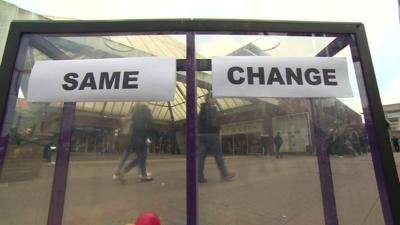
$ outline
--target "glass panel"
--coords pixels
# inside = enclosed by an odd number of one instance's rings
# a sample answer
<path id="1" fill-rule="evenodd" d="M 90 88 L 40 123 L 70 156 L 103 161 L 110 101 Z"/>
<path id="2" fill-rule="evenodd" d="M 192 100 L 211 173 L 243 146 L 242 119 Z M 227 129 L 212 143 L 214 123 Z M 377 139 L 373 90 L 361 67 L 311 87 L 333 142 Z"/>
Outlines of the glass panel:
<path id="1" fill-rule="evenodd" d="M 4 137 L 8 137 L 8 144 L 4 163 L 0 177 L 0 216 L 1 224 L 25 224 L 40 225 L 47 224 L 47 219 L 51 194 L 58 139 L 58 135 L 60 128 L 60 119 L 62 115 L 61 109 L 58 102 L 51 103 L 47 102 L 39 103 L 32 103 L 27 101 L 27 84 L 31 68 L 36 60 L 35 56 L 40 56 L 39 58 L 44 59 L 42 52 L 34 49 L 29 46 L 26 48 L 22 46 L 19 52 L 20 56 L 16 68 L 14 68 L 14 89 L 9 97 L 9 103 L 15 102 L 15 105 L 9 105 L 7 111 L 12 115 L 8 115 L 4 125 L 10 128 L 3 133 Z M 26 43 L 27 39 L 23 39 L 21 43 Z"/>
<path id="2" fill-rule="evenodd" d="M 157 107 L 154 109 L 153 114 L 154 118 L 159 119 L 161 118 L 159 118 L 160 116 L 160 112 L 162 109 L 163 107 L 164 109 L 164 103 L 160 102 L 155 103 L 157 104 Z"/>
<path id="3" fill-rule="evenodd" d="M 88 108 L 76 114 L 74 140 L 80 140 L 81 144 L 76 143 L 74 149 L 83 144 L 86 147 L 74 152 L 71 156 L 63 224 L 125 224 L 134 223 L 135 219 L 141 212 L 150 211 L 157 213 L 163 224 L 182 224 L 186 221 L 185 168 L 185 158 L 176 151 L 178 145 L 177 140 L 182 138 L 174 127 L 174 122 L 170 116 L 167 102 L 106 102 L 104 107 L 99 113 L 100 105 L 96 110 Z M 65 39 L 92 47 L 78 52 L 86 58 L 106 58 L 110 55 L 99 53 L 103 51 L 112 52 L 120 57 L 161 56 L 173 56 L 177 58 L 185 58 L 185 46 L 178 40 L 177 36 L 132 36 L 128 35 L 105 37 L 101 42 L 99 37 L 69 37 Z M 153 122 L 152 131 L 148 134 L 135 132 L 132 124 L 144 123 L 145 119 L 136 119 L 140 113 L 142 107 L 147 108 Z M 172 107 L 173 111 L 185 109 L 184 99 L 176 90 L 174 102 L 183 102 L 178 108 Z M 146 172 L 139 164 L 137 169 L 130 169 L 131 165 L 136 165 L 135 157 L 146 161 Z M 124 183 L 114 175 L 124 174 Z M 184 121 L 186 117 L 183 112 L 177 119 Z M 127 156 L 123 167 L 116 166 Z M 144 182 L 151 177 L 155 179 L 150 182 Z M 76 52 L 70 55 L 79 54 Z"/>
<path id="4" fill-rule="evenodd" d="M 215 102 L 207 101 L 217 116 L 217 128 L 209 130 L 202 127 L 204 123 L 199 115 L 199 143 L 200 169 L 204 161 L 205 179 L 200 180 L 199 192 L 200 224 L 324 224 L 317 154 L 322 150 L 317 147 L 317 136 L 322 135 L 330 155 L 331 171 L 339 224 L 384 224 L 364 127 L 357 81 L 361 76 L 355 74 L 348 47 L 333 57 L 347 57 L 351 83 L 355 97 L 318 99 L 296 98 L 217 98 Z M 186 224 L 186 181 L 185 160 L 182 154 L 186 152 L 186 118 L 184 73 L 179 72 L 174 99 L 169 107 L 168 102 L 77 102 L 66 197 L 62 224 L 130 224 L 142 211 L 154 211 L 160 216 L 162 224 Z M 0 217 L 5 224 L 46 224 L 54 171 L 54 161 L 57 150 L 63 102 L 30 103 L 26 101 L 27 83 L 31 69 L 36 61 L 60 58 L 77 59 L 113 58 L 151 56 L 172 56 L 185 59 L 186 46 L 181 41 L 183 36 L 149 35 L 120 35 L 116 36 L 24 35 L 24 39 L 39 38 L 49 47 L 36 44 L 20 51 L 20 58 L 14 71 L 20 83 L 12 86 L 17 88 L 9 98 L 15 101 L 13 116 L 6 122 L 10 127 L 6 160 L 0 179 Z M 213 56 L 303 56 L 314 57 L 321 51 L 330 52 L 325 48 L 335 37 L 295 37 L 276 34 L 268 36 L 256 36 L 202 35 L 197 37 L 198 58 L 209 58 Z M 196 73 L 198 81 L 197 111 L 202 113 L 207 93 L 212 90 L 212 74 L 209 70 Z M 136 157 L 147 161 L 147 173 L 141 168 L 138 174 L 134 172 L 127 173 L 123 183 L 116 164 L 126 155 L 129 161 Z M 131 129 L 141 108 L 147 108 L 153 121 L 151 136 L 141 132 L 134 134 Z M 215 154 L 217 165 L 213 160 L 203 161 L 207 154 Z M 278 138 L 283 143 L 277 148 Z M 156 179 L 148 183 L 150 176 Z"/>
<path id="5" fill-rule="evenodd" d="M 160 120 L 170 120 L 173 118 L 170 118 L 170 114 L 169 113 L 171 109 L 172 111 L 172 108 L 169 108 L 168 105 L 167 106 L 163 108 L 160 112 Z"/>
<path id="6" fill-rule="evenodd" d="M 177 95 L 179 97 L 175 100 L 178 100 L 173 102 L 176 103 L 173 105 L 179 105 L 185 102 L 185 98 L 186 94 L 185 92 L 181 92 L 179 91 Z M 183 89 L 183 91 L 186 91 L 186 89 Z"/>
<path id="7" fill-rule="evenodd" d="M 95 112 L 102 112 L 104 107 L 104 104 L 106 103 L 96 102 L 93 110 Z"/>
<path id="8" fill-rule="evenodd" d="M 170 116 L 167 102 L 76 102 L 75 119 L 62 224 L 67 225 L 87 225 L 133 224 L 140 212 L 151 211 L 157 213 L 163 224 L 172 225 L 186 223 L 186 185 L 185 158 L 181 153 L 185 152 L 184 145 L 178 145 L 185 137 L 185 98 L 176 94 L 173 102 L 180 101 L 179 110 L 184 112 L 178 118 L 181 124 L 177 124 Z M 178 58 L 186 58 L 186 49 L 179 35 L 151 35 L 87 36 L 83 34 L 79 36 L 63 35 L 26 35 L 25 38 L 38 40 L 32 48 L 24 68 L 16 68 L 15 71 L 23 71 L 20 96 L 13 96 L 18 99 L 12 123 L 6 162 L 0 181 L 0 215 L 2 224 L 33 224 L 42 225 L 47 223 L 54 167 L 53 163 L 47 163 L 47 156 L 52 152 L 54 163 L 55 151 L 52 146 L 57 144 L 57 136 L 60 131 L 62 103 L 28 103 L 25 99 L 27 80 L 35 61 L 58 59 L 91 59 L 151 56 L 172 56 Z M 138 161 L 134 158 L 140 159 L 140 169 L 131 169 L 124 177 L 126 182 L 122 182 L 121 174 L 128 171 L 130 165 L 136 165 Z M 127 159 L 122 170 L 118 170 L 119 160 L 127 155 Z M 143 131 L 136 127 L 145 122 L 149 130 Z M 150 115 L 152 123 L 144 118 Z M 146 172 L 142 163 L 146 161 Z"/>
<path id="9" fill-rule="evenodd" d="M 357 79 L 361 80 L 362 74 L 356 74 L 355 68 L 359 67 L 359 61 L 352 65 L 350 47 L 346 47 L 334 57 L 346 57 L 348 61 L 350 80 L 354 95 L 353 98 L 326 100 L 320 103 L 318 107 L 330 116 L 320 117 L 329 129 L 329 138 L 332 156 L 331 162 L 338 213 L 340 222 L 345 225 L 356 224 L 384 224 L 382 212 L 369 145 L 365 127 L 363 123 L 364 121 L 363 114 L 355 114 L 354 112 L 362 113 L 362 107 L 360 99 L 360 92 L 357 83 Z"/>
<path id="10" fill-rule="evenodd" d="M 181 112 L 175 107 L 174 106 L 173 115 L 175 119 L 177 119 L 182 117 L 183 116 L 182 113 L 183 112 Z"/>
<path id="11" fill-rule="evenodd" d="M 175 106 L 174 105 L 174 109 L 177 111 L 177 115 L 176 113 L 177 117 L 174 119 L 177 121 L 179 121 L 185 118 L 186 116 L 186 111 L 185 106 L 184 104 L 180 104 Z"/>
<path id="12" fill-rule="evenodd" d="M 218 104 L 221 108 L 221 110 L 225 110 L 230 108 L 229 107 L 227 104 L 225 99 L 221 98 L 220 98 L 216 100 Z"/>
<path id="13" fill-rule="evenodd" d="M 123 106 L 123 102 L 115 102 L 115 106 L 114 106 L 112 114 L 116 115 L 120 115 L 121 113 L 122 108 Z M 90 108 L 89 110 L 91 110 Z M 86 104 L 87 106 L 87 103 Z"/>
<path id="14" fill-rule="evenodd" d="M 365 133 L 357 81 L 348 47 L 333 57 L 347 57 L 351 86 L 354 94 L 354 98 L 261 98 L 257 97 L 245 98 L 210 98 L 204 104 L 202 96 L 198 98 L 199 111 L 198 120 L 199 190 L 199 225 L 212 224 L 324 224 L 324 218 L 322 198 L 329 199 L 328 195 L 322 196 L 321 185 L 327 189 L 333 189 L 336 199 L 336 209 L 327 204 L 330 210 L 336 210 L 340 225 L 361 224 L 384 224 L 372 164 Z M 267 36 L 245 35 L 199 35 L 196 40 L 198 53 L 208 58 L 215 56 L 263 56 L 286 57 L 314 57 L 321 52 L 329 54 L 328 44 L 334 41 L 336 37 L 288 36 L 281 34 Z M 317 154 L 323 154 L 317 142 L 316 135 L 324 135 L 325 143 L 329 143 L 331 129 L 336 129 L 341 142 L 335 144 L 335 151 L 329 150 L 330 155 L 325 155 L 332 165 L 331 174 L 334 186 L 326 185 L 323 180 L 329 177 L 319 175 L 319 165 L 326 169 L 326 164 L 318 161 Z M 212 91 L 212 71 L 204 71 L 197 74 L 199 87 Z M 346 150 L 345 143 L 356 146 L 354 151 Z M 215 118 L 210 120 L 204 118 Z"/>
<path id="15" fill-rule="evenodd" d="M 132 105 L 132 103 L 130 102 L 124 102 L 121 112 L 121 114 L 125 115 L 129 113 L 131 109 Z"/>
<path id="16" fill-rule="evenodd" d="M 77 103 L 76 105 L 76 109 L 79 110 L 83 110 L 83 107 L 84 103 Z"/>
<path id="17" fill-rule="evenodd" d="M 103 113 L 111 114 L 112 112 L 112 110 L 114 106 L 114 102 L 108 102 L 103 104 L 105 104 L 105 105 Z M 78 102 L 77 104 L 79 104 Z"/>

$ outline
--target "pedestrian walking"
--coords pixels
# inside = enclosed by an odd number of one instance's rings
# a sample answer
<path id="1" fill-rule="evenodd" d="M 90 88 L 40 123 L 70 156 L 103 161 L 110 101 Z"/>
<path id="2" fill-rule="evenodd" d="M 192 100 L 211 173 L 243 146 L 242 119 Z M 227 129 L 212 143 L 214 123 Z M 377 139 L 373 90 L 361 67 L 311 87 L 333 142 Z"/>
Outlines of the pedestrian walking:
<path id="1" fill-rule="evenodd" d="M 129 172 L 133 168 L 138 165 L 139 165 L 141 176 L 141 181 L 151 181 L 154 179 L 147 173 L 146 166 L 147 154 L 148 154 L 146 146 L 146 140 L 152 136 L 153 136 L 154 131 L 151 112 L 149 108 L 145 104 L 141 103 L 137 103 L 133 111 L 132 116 L 132 122 L 130 130 L 130 142 L 128 146 L 129 151 L 136 153 L 136 157 L 125 166 L 121 165 L 118 168 L 120 169 L 114 175 L 115 180 L 120 180 L 123 184 L 125 181 L 124 175 Z M 125 161 L 129 154 L 130 153 L 125 151 L 121 161 Z"/>
<path id="2" fill-rule="evenodd" d="M 219 171 L 221 175 L 224 180 L 228 181 L 232 180 L 235 175 L 236 174 L 228 172 L 225 163 L 220 141 L 219 136 L 218 111 L 216 105 L 216 99 L 212 97 L 212 93 L 208 93 L 205 97 L 205 103 L 202 102 L 199 115 L 199 128 L 198 133 L 199 148 L 198 159 L 198 178 L 200 183 L 208 182 L 204 175 L 204 171 L 205 161 L 208 151 L 212 152 L 216 161 Z"/>
<path id="3" fill-rule="evenodd" d="M 328 154 L 334 155 L 337 154 L 337 129 L 335 128 L 331 128 L 329 131 L 327 139 L 327 148 Z"/>
<path id="4" fill-rule="evenodd" d="M 362 154 L 360 146 L 359 138 L 359 134 L 354 130 L 352 130 L 351 133 L 350 140 L 352 144 L 352 146 L 355 152 L 359 155 L 361 155 Z"/>
<path id="5" fill-rule="evenodd" d="M 125 116 L 127 117 L 122 117 L 120 121 L 120 128 L 115 130 L 116 141 L 117 151 L 122 153 L 117 166 L 116 171 L 113 175 L 112 178 L 114 180 L 118 180 L 119 178 L 119 174 L 121 174 L 123 170 L 125 163 L 128 159 L 129 155 L 133 153 L 132 149 L 129 149 L 128 146 L 130 142 L 130 128 L 132 123 L 131 118 L 133 116 Z"/>
<path id="6" fill-rule="evenodd" d="M 400 150 L 399 142 L 399 138 L 398 138 L 395 136 L 393 136 L 392 139 L 392 143 L 396 152 L 399 152 Z"/>
<path id="7" fill-rule="evenodd" d="M 52 155 L 51 150 L 52 143 L 47 143 L 49 144 L 45 144 L 43 148 L 43 157 L 47 163 L 51 163 L 52 159 Z"/>
<path id="8" fill-rule="evenodd" d="M 276 158 L 282 158 L 282 156 L 280 152 L 280 147 L 282 146 L 283 142 L 283 140 L 280 135 L 280 132 L 277 132 L 276 137 L 275 135 L 274 140 L 275 148 Z"/>

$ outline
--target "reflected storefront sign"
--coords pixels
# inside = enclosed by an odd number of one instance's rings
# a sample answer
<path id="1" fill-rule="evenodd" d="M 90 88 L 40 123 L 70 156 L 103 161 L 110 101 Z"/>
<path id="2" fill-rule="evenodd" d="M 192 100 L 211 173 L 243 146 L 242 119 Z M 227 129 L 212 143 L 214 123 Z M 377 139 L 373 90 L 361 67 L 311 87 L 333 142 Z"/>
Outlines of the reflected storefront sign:
<path id="1" fill-rule="evenodd" d="M 221 126 L 220 135 L 222 136 L 227 135 L 244 134 L 259 133 L 263 133 L 264 131 L 264 126 L 263 128 L 264 121 L 262 120 L 253 120 L 251 121 L 247 121 L 235 123 L 226 124 L 222 124 Z"/>

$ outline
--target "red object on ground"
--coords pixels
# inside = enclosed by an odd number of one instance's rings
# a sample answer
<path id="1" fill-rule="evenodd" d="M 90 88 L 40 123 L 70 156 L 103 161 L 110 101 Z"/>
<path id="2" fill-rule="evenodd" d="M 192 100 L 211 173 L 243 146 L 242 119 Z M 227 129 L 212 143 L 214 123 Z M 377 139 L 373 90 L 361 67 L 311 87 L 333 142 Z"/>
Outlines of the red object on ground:
<path id="1" fill-rule="evenodd" d="M 136 218 L 135 225 L 161 225 L 160 222 L 159 218 L 158 218 L 157 214 L 156 214 L 152 212 L 144 212 L 146 213 L 141 213 L 137 219 Z"/>

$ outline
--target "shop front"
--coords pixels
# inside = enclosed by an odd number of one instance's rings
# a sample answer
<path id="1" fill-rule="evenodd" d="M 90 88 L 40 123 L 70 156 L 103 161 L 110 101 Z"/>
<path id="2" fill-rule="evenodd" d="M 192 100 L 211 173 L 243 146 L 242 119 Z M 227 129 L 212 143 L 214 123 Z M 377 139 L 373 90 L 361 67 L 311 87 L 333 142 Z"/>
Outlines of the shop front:
<path id="1" fill-rule="evenodd" d="M 246 121 L 234 123 L 226 124 L 222 124 L 220 133 L 222 141 L 222 148 L 229 154 L 240 154 L 244 155 L 251 154 L 265 154 L 265 148 L 264 151 L 261 142 L 261 136 L 264 132 L 264 120 L 253 120 L 251 121 Z"/>

